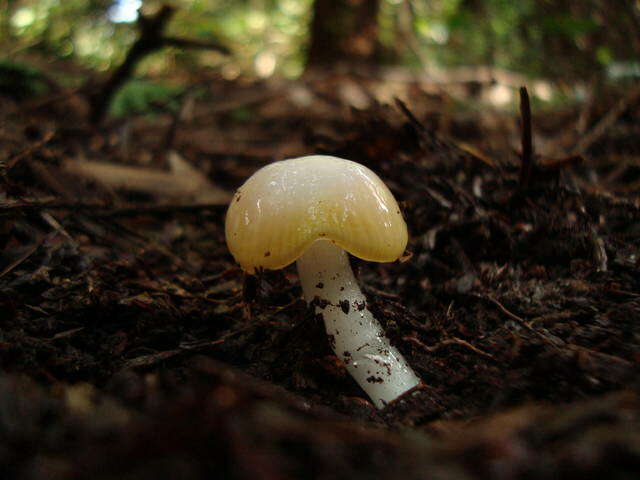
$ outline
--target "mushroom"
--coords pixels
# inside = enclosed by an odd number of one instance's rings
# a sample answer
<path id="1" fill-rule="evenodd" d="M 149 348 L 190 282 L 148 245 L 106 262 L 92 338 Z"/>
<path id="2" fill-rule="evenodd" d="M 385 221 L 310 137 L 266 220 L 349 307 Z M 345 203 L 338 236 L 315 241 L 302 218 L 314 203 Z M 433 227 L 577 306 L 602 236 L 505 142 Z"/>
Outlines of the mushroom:
<path id="1" fill-rule="evenodd" d="M 408 235 L 406 225 L 393 195 L 377 175 L 367 168 L 355 162 L 331 156 L 314 155 L 275 162 L 259 170 L 237 190 L 230 204 L 226 218 L 226 239 L 230 252 L 245 271 L 252 274 L 257 269 L 280 269 L 296 261 L 305 301 L 316 305 L 316 312 L 322 315 L 331 346 L 348 371 L 377 407 L 381 408 L 421 382 L 396 348 L 390 344 L 381 327 L 367 307 L 366 299 L 356 281 L 346 252 L 368 261 L 390 262 L 399 258 L 405 250 Z"/>

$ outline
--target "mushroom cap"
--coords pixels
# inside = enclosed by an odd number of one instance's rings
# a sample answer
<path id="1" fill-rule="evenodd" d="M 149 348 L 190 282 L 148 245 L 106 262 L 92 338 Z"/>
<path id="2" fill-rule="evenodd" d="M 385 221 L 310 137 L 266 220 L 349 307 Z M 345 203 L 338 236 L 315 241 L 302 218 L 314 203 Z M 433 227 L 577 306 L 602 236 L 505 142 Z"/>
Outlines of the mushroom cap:
<path id="1" fill-rule="evenodd" d="M 257 268 L 272 269 L 282 268 L 298 259 L 309 245 L 319 239 L 328 239 L 353 255 L 366 260 L 384 262 L 394 261 L 402 255 L 407 243 L 407 227 L 395 198 L 379 177 L 369 169 L 355 162 L 331 156 L 315 155 L 274 162 L 255 172 L 235 193 L 226 215 L 226 241 L 231 253 L 244 270 L 251 273 Z"/>

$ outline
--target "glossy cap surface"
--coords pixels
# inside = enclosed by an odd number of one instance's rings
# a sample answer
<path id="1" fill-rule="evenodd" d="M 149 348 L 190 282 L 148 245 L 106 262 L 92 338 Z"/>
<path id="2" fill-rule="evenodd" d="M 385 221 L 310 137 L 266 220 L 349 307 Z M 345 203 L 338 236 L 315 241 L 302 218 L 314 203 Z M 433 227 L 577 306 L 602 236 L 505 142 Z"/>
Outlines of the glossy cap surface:
<path id="1" fill-rule="evenodd" d="M 394 261 L 402 255 L 407 243 L 407 228 L 397 203 L 390 191 L 375 173 L 358 163 L 330 156 L 315 155 L 272 163 L 256 172 L 236 192 L 230 204 L 226 218 L 226 240 L 231 253 L 244 270 L 251 273 L 257 268 L 279 269 L 295 261 L 311 243 L 320 238 L 329 239 L 353 255 L 366 260 L 381 262 Z"/>

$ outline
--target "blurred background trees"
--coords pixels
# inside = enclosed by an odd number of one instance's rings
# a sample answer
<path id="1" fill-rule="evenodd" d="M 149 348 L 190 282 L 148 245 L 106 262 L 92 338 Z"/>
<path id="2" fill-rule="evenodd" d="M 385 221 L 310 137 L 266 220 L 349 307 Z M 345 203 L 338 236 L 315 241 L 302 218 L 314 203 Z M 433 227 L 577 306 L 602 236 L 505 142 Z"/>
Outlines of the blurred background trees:
<path id="1" fill-rule="evenodd" d="M 312 20 L 309 30 L 309 36 L 307 54 L 307 67 L 330 68 L 334 65 L 372 64 L 378 60 L 379 46 L 379 34 L 378 19 L 380 12 L 381 0 L 315 0 L 313 4 Z"/>
<path id="2" fill-rule="evenodd" d="M 151 74 L 176 78 L 193 72 L 214 69 L 229 80 L 242 76 L 265 78 L 273 76 L 296 78 L 308 68 L 332 69 L 338 66 L 401 66 L 418 73 L 430 73 L 461 66 L 489 66 L 562 83 L 570 83 L 640 76 L 640 1 L 587 0 L 580 2 L 568 0 L 428 0 L 173 0 L 177 11 L 166 29 L 168 35 L 201 41 L 222 42 L 233 54 L 227 57 L 214 50 L 168 47 L 151 55 L 138 66 L 138 75 Z M 137 33 L 135 22 L 138 8 L 151 13 L 160 9 L 162 2 L 153 0 L 0 0 L 0 41 L 6 60 L 46 59 L 49 64 L 57 60 L 72 60 L 80 75 L 112 70 L 122 62 Z M 62 72 L 61 82 L 74 82 L 67 72 Z"/>

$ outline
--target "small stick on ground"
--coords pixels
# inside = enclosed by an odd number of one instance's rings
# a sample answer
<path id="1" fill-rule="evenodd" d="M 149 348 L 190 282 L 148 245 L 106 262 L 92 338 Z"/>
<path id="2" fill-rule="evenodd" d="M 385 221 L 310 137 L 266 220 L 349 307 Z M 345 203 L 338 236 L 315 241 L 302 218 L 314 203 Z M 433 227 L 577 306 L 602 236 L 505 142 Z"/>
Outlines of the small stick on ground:
<path id="1" fill-rule="evenodd" d="M 531 113 L 529 97 L 527 89 L 524 86 L 520 88 L 520 102 L 521 124 L 521 146 L 522 150 L 521 155 L 520 186 L 524 188 L 528 186 L 533 168 L 533 151 L 532 136 Z"/>
<path id="2" fill-rule="evenodd" d="M 204 203 L 227 204 L 232 195 L 211 182 L 204 173 L 192 166 L 175 151 L 169 151 L 166 158 L 172 170 L 166 171 L 157 169 L 116 164 L 101 161 L 81 160 L 66 160 L 63 165 L 64 170 L 76 176 L 86 179 L 95 181 L 114 189 L 122 189 L 150 194 L 163 198 L 183 199 L 187 202 L 199 204 Z"/>

